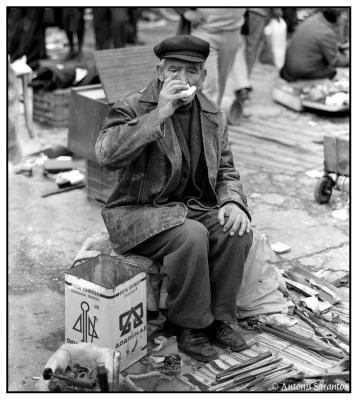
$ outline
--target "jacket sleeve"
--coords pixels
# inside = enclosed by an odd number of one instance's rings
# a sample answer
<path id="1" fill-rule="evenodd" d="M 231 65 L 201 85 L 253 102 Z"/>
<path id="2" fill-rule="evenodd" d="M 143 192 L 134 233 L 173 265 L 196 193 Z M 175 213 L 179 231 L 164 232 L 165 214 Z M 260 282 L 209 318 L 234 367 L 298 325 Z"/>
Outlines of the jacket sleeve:
<path id="1" fill-rule="evenodd" d="M 164 136 L 160 126 L 157 108 L 146 114 L 138 116 L 125 98 L 118 102 L 110 109 L 103 127 L 98 136 L 95 147 L 95 151 L 98 163 L 112 170 L 118 169 L 127 165 L 137 158 L 146 146 L 150 143 Z"/>
<path id="2" fill-rule="evenodd" d="M 327 63 L 332 67 L 347 67 L 349 64 L 349 57 L 340 52 L 338 46 L 338 39 L 332 30 L 331 32 L 326 32 L 326 34 L 321 36 L 321 41 L 320 46 L 324 57 Z"/>
<path id="3" fill-rule="evenodd" d="M 224 132 L 218 172 L 217 179 L 216 188 L 215 188 L 218 199 L 218 203 L 219 207 L 229 202 L 235 202 L 245 211 L 251 221 L 251 217 L 248 208 L 247 201 L 242 184 L 240 182 L 240 176 L 234 165 L 233 157 L 228 140 L 228 129 L 225 115 L 222 113 L 223 126 Z"/>

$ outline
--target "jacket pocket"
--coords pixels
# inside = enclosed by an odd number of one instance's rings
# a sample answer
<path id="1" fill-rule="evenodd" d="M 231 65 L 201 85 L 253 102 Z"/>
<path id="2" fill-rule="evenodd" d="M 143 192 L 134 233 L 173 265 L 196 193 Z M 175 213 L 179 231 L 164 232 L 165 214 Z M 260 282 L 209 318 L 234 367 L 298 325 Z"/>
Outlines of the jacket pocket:
<path id="1" fill-rule="evenodd" d="M 131 177 L 130 185 L 129 185 L 127 197 L 127 203 L 129 204 L 140 203 L 141 201 L 143 185 L 144 175 L 143 173 L 133 173 Z"/>

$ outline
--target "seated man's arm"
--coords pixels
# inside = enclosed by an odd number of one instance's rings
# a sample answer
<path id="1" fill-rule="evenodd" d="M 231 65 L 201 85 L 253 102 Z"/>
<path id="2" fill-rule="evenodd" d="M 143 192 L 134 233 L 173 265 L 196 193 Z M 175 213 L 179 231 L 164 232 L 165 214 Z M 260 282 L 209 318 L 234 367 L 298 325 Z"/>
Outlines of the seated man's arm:
<path id="1" fill-rule="evenodd" d="M 157 108 L 146 114 L 138 116 L 128 102 L 124 98 L 118 102 L 110 109 L 103 127 L 97 139 L 95 147 L 96 156 L 99 164 L 113 170 L 118 169 L 128 164 L 139 156 L 139 155 L 148 144 L 164 136 L 160 125 Z"/>
<path id="2" fill-rule="evenodd" d="M 245 196 L 242 184 L 240 182 L 240 176 L 234 165 L 232 153 L 228 141 L 228 130 L 225 116 L 222 114 L 224 126 L 224 133 L 218 173 L 217 177 L 216 192 L 218 199 L 218 203 L 219 207 L 223 206 L 225 203 L 232 202 L 237 203 L 242 210 L 244 210 L 248 217 L 251 218 L 248 208 L 246 196 Z"/>
<path id="3" fill-rule="evenodd" d="M 228 130 L 225 116 L 223 114 L 224 128 L 224 133 L 219 168 L 217 178 L 216 191 L 218 198 L 219 211 L 218 212 L 218 220 L 221 226 L 223 226 L 223 232 L 228 232 L 232 237 L 236 232 L 240 236 L 250 232 L 251 224 L 251 217 L 248 210 L 246 197 L 244 194 L 243 187 L 240 181 L 240 176 L 234 166 L 232 153 L 228 141 Z"/>
<path id="4" fill-rule="evenodd" d="M 347 67 L 349 64 L 349 58 L 346 54 L 341 53 L 338 47 L 338 41 L 336 36 L 332 33 L 324 35 L 324 37 L 322 37 L 320 46 L 324 57 L 328 64 L 332 67 Z"/>

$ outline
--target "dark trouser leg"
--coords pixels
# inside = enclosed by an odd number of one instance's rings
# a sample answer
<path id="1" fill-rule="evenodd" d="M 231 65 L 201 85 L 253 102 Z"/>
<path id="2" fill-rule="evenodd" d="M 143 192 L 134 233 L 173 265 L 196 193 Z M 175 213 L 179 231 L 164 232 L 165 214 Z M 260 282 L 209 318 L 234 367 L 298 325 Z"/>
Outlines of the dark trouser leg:
<path id="1" fill-rule="evenodd" d="M 78 53 L 81 53 L 82 51 L 83 42 L 85 26 L 84 25 L 84 18 L 82 14 L 82 18 L 80 22 L 79 21 L 79 26 L 77 32 L 77 39 Z"/>
<path id="2" fill-rule="evenodd" d="M 114 48 L 118 48 L 125 47 L 126 43 L 127 43 L 128 29 L 129 18 L 128 13 L 128 8 L 120 7 L 115 8 L 111 8 L 111 29 L 114 46 Z"/>
<path id="3" fill-rule="evenodd" d="M 241 284 L 245 262 L 252 243 L 252 231 L 241 236 L 235 235 L 231 237 L 228 232 L 224 233 L 217 219 L 217 210 L 206 212 L 190 212 L 190 217 L 205 225 L 209 233 L 209 259 L 210 271 L 211 293 L 211 307 L 215 320 L 236 320 L 236 299 Z"/>
<path id="4" fill-rule="evenodd" d="M 213 321 L 213 316 L 211 310 L 211 298 L 208 259 L 208 230 L 201 223 L 188 218 L 185 223 L 152 237 L 136 247 L 131 251 L 163 263 L 162 273 L 168 277 L 167 291 L 168 295 L 166 304 L 168 309 L 168 319 L 173 323 L 182 327 L 198 329 L 209 326 Z"/>
<path id="5" fill-rule="evenodd" d="M 249 33 L 246 39 L 246 58 L 248 74 L 250 76 L 253 68 L 256 61 L 259 48 L 263 37 L 266 20 L 265 16 L 260 15 L 254 12 L 249 12 Z"/>
<path id="6" fill-rule="evenodd" d="M 74 53 L 74 48 L 73 33 L 72 31 L 66 30 L 66 33 L 68 40 L 70 48 L 70 52 Z"/>
<path id="7" fill-rule="evenodd" d="M 93 11 L 93 22 L 96 44 L 96 50 L 110 49 L 110 13 L 109 8 L 100 7 L 98 8 L 93 8 L 92 13 Z"/>

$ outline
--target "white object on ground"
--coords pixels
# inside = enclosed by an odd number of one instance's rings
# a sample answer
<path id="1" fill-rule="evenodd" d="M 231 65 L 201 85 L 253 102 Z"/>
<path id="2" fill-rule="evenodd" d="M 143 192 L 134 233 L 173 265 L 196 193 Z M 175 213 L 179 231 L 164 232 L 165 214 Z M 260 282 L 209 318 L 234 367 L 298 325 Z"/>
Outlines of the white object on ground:
<path id="1" fill-rule="evenodd" d="M 303 301 L 307 307 L 314 312 L 318 312 L 320 313 L 325 311 L 332 307 L 332 306 L 329 302 L 325 301 L 320 301 L 317 297 L 313 296 L 309 297 L 307 297 L 302 299 L 302 303 Z"/>
<path id="2" fill-rule="evenodd" d="M 253 199 L 262 197 L 262 195 L 258 193 L 255 193 L 255 192 L 251 194 L 250 197 L 251 198 Z"/>
<path id="3" fill-rule="evenodd" d="M 334 210 L 331 215 L 335 218 L 340 220 L 345 221 L 348 219 L 348 211 L 346 207 L 343 208 L 338 210 Z"/>
<path id="4" fill-rule="evenodd" d="M 259 317 L 259 321 L 265 323 L 273 324 L 277 326 L 286 327 L 290 327 L 298 323 L 298 319 L 294 318 L 284 314 L 279 313 L 281 314 L 260 315 Z"/>
<path id="5" fill-rule="evenodd" d="M 55 181 L 57 185 L 62 184 L 68 182 L 72 185 L 74 185 L 83 181 L 84 181 L 85 177 L 82 173 L 77 170 L 71 170 L 71 171 L 59 173 L 56 176 Z"/>
<path id="6" fill-rule="evenodd" d="M 293 287 L 295 290 L 296 288 L 301 291 L 302 291 L 307 294 L 312 296 L 316 296 L 320 293 L 318 291 L 300 283 L 287 278 L 284 278 L 287 285 L 288 283 L 289 287 Z"/>
<path id="7" fill-rule="evenodd" d="M 277 242 L 272 244 L 271 243 L 271 248 L 276 252 L 274 253 L 282 254 L 291 251 L 291 247 L 281 242 Z"/>
<path id="8" fill-rule="evenodd" d="M 339 106 L 350 103 L 349 102 L 349 93 L 339 92 L 332 95 L 326 97 L 325 102 L 326 105 L 337 106 Z"/>
<path id="9" fill-rule="evenodd" d="M 311 169 L 313 170 L 306 171 L 305 174 L 310 177 L 313 178 L 321 178 L 323 175 L 323 171 L 315 170 L 317 169 Z"/>

